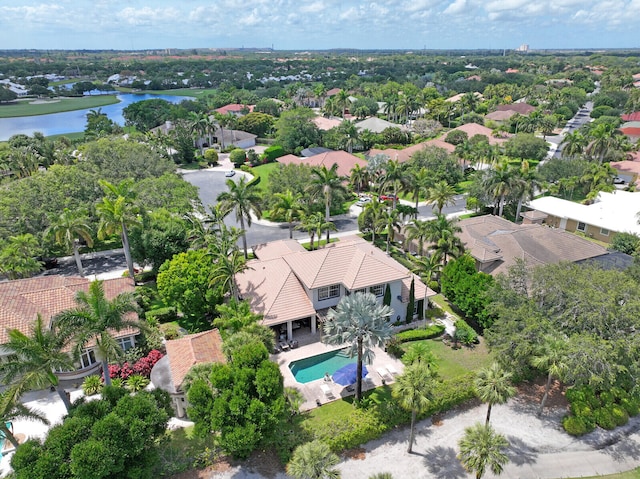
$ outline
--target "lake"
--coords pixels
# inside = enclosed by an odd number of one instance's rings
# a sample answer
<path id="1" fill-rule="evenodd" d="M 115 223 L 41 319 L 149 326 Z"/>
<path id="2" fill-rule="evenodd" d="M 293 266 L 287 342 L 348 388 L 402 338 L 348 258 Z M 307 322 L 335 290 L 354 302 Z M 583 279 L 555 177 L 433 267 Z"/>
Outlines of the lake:
<path id="1" fill-rule="evenodd" d="M 73 111 L 43 115 L 0 119 L 0 141 L 5 141 L 15 134 L 22 134 L 31 135 L 35 132 L 40 132 L 46 136 L 71 133 L 84 131 L 86 124 L 86 115 L 91 109 Z M 118 94 L 119 103 L 100 107 L 101 111 L 107 115 L 111 120 L 122 126 L 125 121 L 121 111 L 129 105 L 139 101 L 153 99 L 162 99 L 172 103 L 179 103 L 183 100 L 193 100 L 193 97 L 150 94 Z"/>

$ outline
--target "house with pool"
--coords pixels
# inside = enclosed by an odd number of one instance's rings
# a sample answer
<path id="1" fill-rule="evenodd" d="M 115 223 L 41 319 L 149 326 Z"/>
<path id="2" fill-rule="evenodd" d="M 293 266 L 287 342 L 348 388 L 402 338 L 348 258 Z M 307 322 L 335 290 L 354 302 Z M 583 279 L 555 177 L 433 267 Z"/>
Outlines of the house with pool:
<path id="1" fill-rule="evenodd" d="M 414 308 L 409 314 L 414 318 L 422 318 L 428 305 L 428 298 L 435 295 L 417 276 L 379 249 L 358 236 L 348 236 L 315 251 L 307 251 L 296 240 L 281 240 L 260 245 L 254 248 L 256 259 L 247 262 L 248 269 L 235 277 L 240 297 L 249 302 L 253 312 L 264 315 L 262 324 L 273 328 L 279 341 L 285 344 L 297 341 L 308 343 L 320 340 L 320 324 L 326 320 L 329 309 L 335 307 L 344 296 L 357 292 L 371 291 L 382 303 L 386 288 L 390 289 L 392 316 L 388 320 L 395 322 L 405 322 L 413 282 Z"/>

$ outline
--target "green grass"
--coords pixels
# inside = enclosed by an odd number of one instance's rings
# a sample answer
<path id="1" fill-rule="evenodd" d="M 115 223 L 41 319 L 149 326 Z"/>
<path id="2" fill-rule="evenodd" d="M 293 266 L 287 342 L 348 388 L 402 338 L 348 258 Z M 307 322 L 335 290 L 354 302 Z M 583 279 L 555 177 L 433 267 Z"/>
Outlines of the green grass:
<path id="1" fill-rule="evenodd" d="M 195 437 L 193 425 L 188 427 L 167 431 L 162 441 L 160 441 L 158 463 L 160 469 L 166 474 L 172 475 L 192 469 L 196 465 L 198 459 L 204 460 L 204 456 L 208 453 L 213 456 L 215 450 L 214 441 L 214 436 L 210 435 L 204 439 Z"/>
<path id="2" fill-rule="evenodd" d="M 184 96 L 197 97 L 204 96 L 208 94 L 213 94 L 218 90 L 212 89 L 196 89 L 185 88 L 181 89 L 157 90 L 145 90 L 138 93 L 147 94 L 145 93 L 153 94 L 175 96 Z"/>
<path id="3" fill-rule="evenodd" d="M 260 190 L 264 192 L 268 191 L 270 181 L 269 178 L 270 174 L 275 170 L 277 170 L 280 164 L 276 162 L 254 167 L 251 169 L 251 173 L 255 176 L 259 176 L 261 178 L 259 186 Z"/>
<path id="4" fill-rule="evenodd" d="M 441 294 L 438 294 L 429 299 L 434 303 L 443 310 L 458 318 L 458 316 L 453 310 L 448 300 Z"/>
<path id="5" fill-rule="evenodd" d="M 454 349 L 438 340 L 425 340 L 421 341 L 409 342 L 402 345 L 405 349 L 411 345 L 419 342 L 423 342 L 427 344 L 437 358 L 437 369 L 438 373 L 441 378 L 453 378 L 462 376 L 470 372 L 476 371 L 490 364 L 493 359 L 491 355 L 488 351 L 484 342 L 472 348 L 463 347 L 459 349 Z"/>
<path id="6" fill-rule="evenodd" d="M 609 475 L 603 476 L 593 476 L 581 479 L 640 479 L 640 467 L 631 471 Z"/>
<path id="7" fill-rule="evenodd" d="M 60 134 L 48 136 L 46 138 L 53 140 L 60 138 L 65 137 L 73 141 L 74 140 L 80 140 L 84 139 L 84 132 L 74 132 L 72 133 Z"/>
<path id="8" fill-rule="evenodd" d="M 330 402 L 320 407 L 310 410 L 304 421 L 308 421 L 312 424 L 316 423 L 319 424 L 350 415 L 354 410 L 354 396 L 348 396 L 340 400 Z M 390 386 L 384 386 L 363 392 L 363 398 L 371 398 L 371 401 L 380 404 L 393 400 Z"/>
<path id="9" fill-rule="evenodd" d="M 472 179 L 459 182 L 456 186 L 456 191 L 460 194 L 468 192 L 471 187 L 473 183 Z"/>
<path id="10" fill-rule="evenodd" d="M 47 100 L 47 103 L 39 104 L 31 104 L 34 100 L 21 101 L 11 104 L 0 104 L 0 118 L 6 118 L 41 115 L 71 111 L 92 108 L 97 108 L 119 102 L 115 95 L 99 95 L 97 96 L 90 96 L 57 100 Z"/>

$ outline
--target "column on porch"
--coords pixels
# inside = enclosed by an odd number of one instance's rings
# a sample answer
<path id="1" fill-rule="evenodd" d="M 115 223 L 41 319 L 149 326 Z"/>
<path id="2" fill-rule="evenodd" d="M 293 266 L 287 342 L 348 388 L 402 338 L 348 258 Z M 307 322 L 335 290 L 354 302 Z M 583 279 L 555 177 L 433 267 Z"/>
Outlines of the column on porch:
<path id="1" fill-rule="evenodd" d="M 292 341 L 293 339 L 293 334 L 292 321 L 287 321 L 287 335 L 288 341 Z"/>

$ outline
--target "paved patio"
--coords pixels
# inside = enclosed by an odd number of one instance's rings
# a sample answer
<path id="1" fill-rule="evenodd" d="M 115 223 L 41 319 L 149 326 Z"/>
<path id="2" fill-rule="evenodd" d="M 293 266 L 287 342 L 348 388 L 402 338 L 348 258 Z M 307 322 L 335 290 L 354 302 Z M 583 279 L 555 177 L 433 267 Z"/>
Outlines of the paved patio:
<path id="1" fill-rule="evenodd" d="M 284 379 L 284 387 L 295 387 L 304 395 L 304 402 L 301 407 L 302 411 L 310 410 L 321 404 L 341 399 L 354 394 L 345 387 L 332 382 L 325 382 L 323 378 L 303 384 L 297 382 L 288 365 L 293 361 L 344 348 L 346 346 L 329 346 L 318 341 L 294 349 L 271 355 L 271 359 L 278 364 Z M 374 348 L 375 357 L 372 365 L 367 365 L 369 373 L 366 381 L 363 379 L 363 391 L 383 385 L 383 378 L 378 374 L 377 370 L 391 365 L 400 375 L 405 367 L 399 360 L 393 357 L 380 348 Z M 325 394 L 322 390 L 322 385 L 328 385 L 331 394 Z M 393 376 L 388 374 L 385 378 L 386 383 L 393 383 Z"/>

